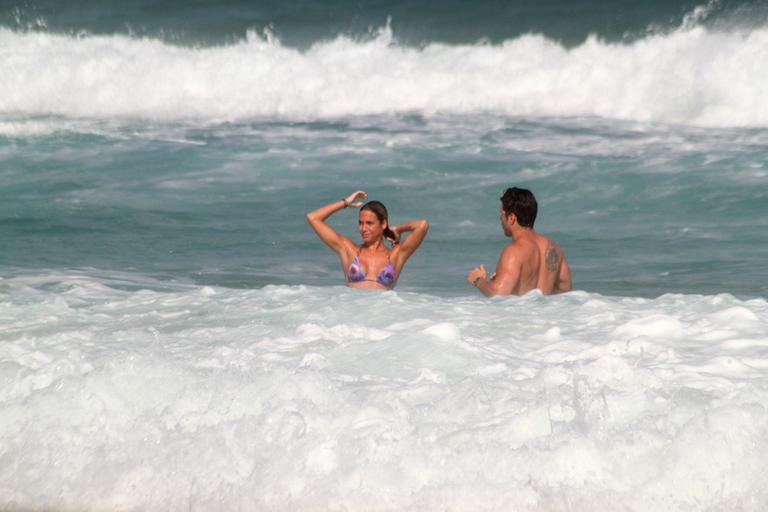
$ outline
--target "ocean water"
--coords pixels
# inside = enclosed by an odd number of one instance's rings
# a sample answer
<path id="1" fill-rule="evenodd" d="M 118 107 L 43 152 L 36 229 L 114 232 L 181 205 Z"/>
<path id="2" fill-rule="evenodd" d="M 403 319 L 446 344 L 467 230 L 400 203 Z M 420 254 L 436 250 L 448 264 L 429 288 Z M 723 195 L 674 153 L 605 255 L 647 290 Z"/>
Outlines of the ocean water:
<path id="1" fill-rule="evenodd" d="M 0 2 L 0 510 L 570 510 L 765 511 L 768 507 L 768 81 L 768 8 L 763 2 L 486 2 L 413 5 L 405 2 L 190 3 L 166 2 Z M 393 222 L 426 217 L 431 231 L 402 273 L 396 292 L 347 290 L 337 258 L 311 233 L 303 214 L 358 189 L 387 204 Z M 487 300 L 465 282 L 466 271 L 481 263 L 492 268 L 506 240 L 498 224 L 498 198 L 509 185 L 531 188 L 540 202 L 536 228 L 560 242 L 572 266 L 575 291 L 551 298 L 539 293 Z M 345 209 L 330 220 L 341 233 L 356 238 L 356 212 Z"/>

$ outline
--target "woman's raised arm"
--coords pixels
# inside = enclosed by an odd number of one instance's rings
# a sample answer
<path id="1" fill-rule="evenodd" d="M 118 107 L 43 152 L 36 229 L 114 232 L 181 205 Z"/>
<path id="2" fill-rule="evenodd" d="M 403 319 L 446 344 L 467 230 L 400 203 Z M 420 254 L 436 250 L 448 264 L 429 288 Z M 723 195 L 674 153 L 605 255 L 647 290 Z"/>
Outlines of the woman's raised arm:
<path id="1" fill-rule="evenodd" d="M 423 219 L 414 220 L 395 226 L 390 227 L 397 237 L 399 242 L 401 233 L 410 232 L 403 242 L 398 244 L 398 266 L 401 268 L 422 243 L 429 229 L 429 224 L 427 220 Z"/>
<path id="2" fill-rule="evenodd" d="M 328 204 L 306 214 L 307 221 L 318 236 L 327 246 L 339 255 L 343 252 L 346 239 L 325 222 L 332 214 L 342 209 L 349 207 L 359 208 L 363 203 L 354 201 L 359 198 L 366 198 L 367 194 L 363 190 L 358 190 L 347 197 Z"/>

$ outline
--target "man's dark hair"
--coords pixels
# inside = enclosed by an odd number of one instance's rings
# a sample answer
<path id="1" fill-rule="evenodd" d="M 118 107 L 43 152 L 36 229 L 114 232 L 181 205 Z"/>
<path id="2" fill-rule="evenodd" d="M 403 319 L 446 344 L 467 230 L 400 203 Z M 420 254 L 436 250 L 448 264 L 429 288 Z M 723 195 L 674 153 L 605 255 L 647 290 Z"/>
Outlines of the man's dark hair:
<path id="1" fill-rule="evenodd" d="M 528 227 L 533 228 L 537 213 L 537 202 L 533 194 L 530 190 L 513 187 L 507 189 L 501 198 L 503 210 L 507 216 L 513 213 L 516 215 L 518 223 L 523 227 Z"/>

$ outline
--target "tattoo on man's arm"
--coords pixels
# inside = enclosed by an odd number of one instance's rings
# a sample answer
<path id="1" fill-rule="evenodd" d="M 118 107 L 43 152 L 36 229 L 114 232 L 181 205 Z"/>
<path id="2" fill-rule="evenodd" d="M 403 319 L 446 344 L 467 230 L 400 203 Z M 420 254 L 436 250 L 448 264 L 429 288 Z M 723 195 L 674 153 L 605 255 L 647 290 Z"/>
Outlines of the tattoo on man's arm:
<path id="1" fill-rule="evenodd" d="M 547 250 L 545 254 L 545 263 L 546 267 L 549 272 L 557 272 L 559 268 L 560 262 L 560 255 L 558 251 L 554 247 L 550 246 Z"/>

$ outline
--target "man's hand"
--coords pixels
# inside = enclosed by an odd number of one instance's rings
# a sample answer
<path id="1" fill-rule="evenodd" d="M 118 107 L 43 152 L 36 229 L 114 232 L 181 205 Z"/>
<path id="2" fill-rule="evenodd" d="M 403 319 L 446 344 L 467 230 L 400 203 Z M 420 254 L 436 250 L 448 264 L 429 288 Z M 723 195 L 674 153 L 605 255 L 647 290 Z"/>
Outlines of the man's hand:
<path id="1" fill-rule="evenodd" d="M 468 273 L 467 280 L 469 284 L 476 285 L 476 280 L 481 279 L 479 280 L 484 280 L 487 278 L 487 274 L 486 270 L 482 264 L 480 266 L 473 269 Z"/>

